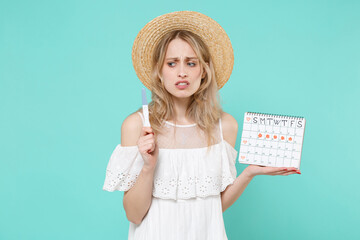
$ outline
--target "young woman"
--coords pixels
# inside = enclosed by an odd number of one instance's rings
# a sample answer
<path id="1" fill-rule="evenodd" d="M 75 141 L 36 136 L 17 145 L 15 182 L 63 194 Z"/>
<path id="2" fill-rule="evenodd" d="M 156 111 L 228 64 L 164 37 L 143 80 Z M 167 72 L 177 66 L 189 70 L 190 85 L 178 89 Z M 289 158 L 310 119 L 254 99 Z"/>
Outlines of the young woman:
<path id="1" fill-rule="evenodd" d="M 257 175 L 285 175 L 300 173 L 296 168 L 279 168 L 250 165 L 237 177 L 235 165 L 237 152 L 234 148 L 238 129 L 237 121 L 229 114 L 222 111 L 219 102 L 218 91 L 230 77 L 233 65 L 233 54 L 231 44 L 225 32 L 214 20 L 198 12 L 183 11 L 163 15 L 149 22 L 140 32 L 135 41 L 133 49 L 133 61 L 136 72 L 143 84 L 152 91 L 152 101 L 149 105 L 151 127 L 143 127 L 144 117 L 140 109 L 126 118 L 122 125 L 121 144 L 116 147 L 108 163 L 104 190 L 111 191 L 117 190 L 124 191 L 123 203 L 127 217 L 130 222 L 129 239 L 212 239 L 216 240 L 227 239 L 222 213 L 237 200 L 251 180 Z"/>

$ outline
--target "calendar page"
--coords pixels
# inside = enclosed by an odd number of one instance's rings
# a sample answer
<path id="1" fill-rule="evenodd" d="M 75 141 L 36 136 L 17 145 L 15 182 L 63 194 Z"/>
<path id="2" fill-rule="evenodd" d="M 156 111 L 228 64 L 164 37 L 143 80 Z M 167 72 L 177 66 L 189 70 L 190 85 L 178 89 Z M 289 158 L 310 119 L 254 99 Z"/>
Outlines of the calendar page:
<path id="1" fill-rule="evenodd" d="M 242 134 L 239 157 L 239 163 L 267 166 L 280 167 L 295 167 L 300 169 L 300 164 L 305 125 L 305 118 L 301 117 L 277 115 L 275 114 L 270 114 L 246 112 L 244 118 L 243 130 Z"/>

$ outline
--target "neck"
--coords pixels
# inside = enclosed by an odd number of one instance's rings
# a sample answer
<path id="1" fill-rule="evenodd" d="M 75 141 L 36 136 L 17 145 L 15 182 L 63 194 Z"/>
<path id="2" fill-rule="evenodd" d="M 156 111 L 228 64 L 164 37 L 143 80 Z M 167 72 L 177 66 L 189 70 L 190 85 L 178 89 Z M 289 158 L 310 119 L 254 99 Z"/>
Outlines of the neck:
<path id="1" fill-rule="evenodd" d="M 186 114 L 186 110 L 190 103 L 190 97 L 188 98 L 173 98 L 174 109 L 175 113 L 176 119 L 170 119 L 173 121 L 178 123 L 185 124 L 191 123 L 192 120 L 187 118 Z"/>

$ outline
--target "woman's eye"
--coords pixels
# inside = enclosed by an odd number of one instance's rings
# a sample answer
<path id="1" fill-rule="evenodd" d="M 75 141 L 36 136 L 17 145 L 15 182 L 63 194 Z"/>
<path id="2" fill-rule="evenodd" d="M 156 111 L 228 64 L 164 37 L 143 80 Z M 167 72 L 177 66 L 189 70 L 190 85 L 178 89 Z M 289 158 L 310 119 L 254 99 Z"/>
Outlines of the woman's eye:
<path id="1" fill-rule="evenodd" d="M 170 62 L 166 64 L 169 64 L 167 65 L 171 67 L 175 66 L 175 62 Z M 190 62 L 187 64 L 190 66 L 196 66 L 196 63 Z"/>

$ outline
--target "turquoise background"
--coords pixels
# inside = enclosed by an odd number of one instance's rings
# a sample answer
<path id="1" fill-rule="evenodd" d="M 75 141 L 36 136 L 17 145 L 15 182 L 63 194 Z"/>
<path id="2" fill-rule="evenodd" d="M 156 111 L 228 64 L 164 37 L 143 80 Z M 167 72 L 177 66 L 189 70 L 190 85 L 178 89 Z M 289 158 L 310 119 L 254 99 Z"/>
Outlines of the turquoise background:
<path id="1" fill-rule="evenodd" d="M 204 1 L 39 1 L 1 1 L 0 3 L 0 147 L 0 239 L 127 239 L 128 224 L 122 203 L 123 192 L 110 193 L 102 190 L 108 160 L 116 145 L 120 143 L 120 130 L 123 119 L 141 106 L 141 84 L 133 70 L 131 58 L 132 44 L 137 34 L 146 23 L 157 16 L 173 11 L 190 10 L 202 12 L 220 23 L 232 41 L 235 57 L 235 65 L 229 82 L 220 90 L 223 108 L 237 119 L 239 127 L 236 149 L 239 150 L 244 112 L 250 111 L 305 116 L 307 120 L 301 166 L 302 175 L 278 176 L 256 176 L 239 199 L 224 214 L 228 239 L 353 239 L 358 237 L 358 224 L 360 220 L 359 161 L 360 45 L 360 1 L 228 1 L 212 2 Z M 237 162 L 238 175 L 247 166 Z"/>

